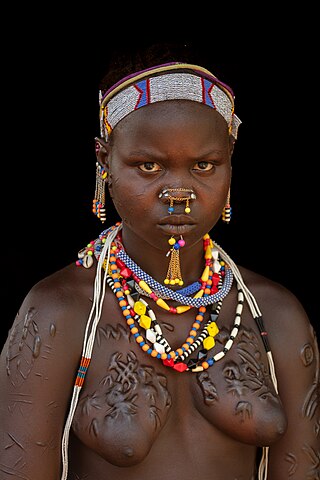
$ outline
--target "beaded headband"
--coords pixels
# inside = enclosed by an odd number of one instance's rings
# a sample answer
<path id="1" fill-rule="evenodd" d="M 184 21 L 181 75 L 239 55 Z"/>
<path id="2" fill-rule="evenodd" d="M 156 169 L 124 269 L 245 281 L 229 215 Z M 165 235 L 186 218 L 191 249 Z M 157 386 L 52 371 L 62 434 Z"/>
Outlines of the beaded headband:
<path id="1" fill-rule="evenodd" d="M 99 91 L 100 115 L 100 124 L 101 136 L 107 140 L 111 132 L 122 119 L 132 112 L 142 107 L 158 102 L 169 100 L 189 100 L 204 104 L 216 110 L 226 121 L 230 134 L 236 139 L 239 126 L 242 122 L 234 113 L 234 96 L 231 88 L 216 78 L 211 72 L 200 66 L 184 63 L 175 62 L 150 68 L 133 74 L 124 78 L 111 87 L 103 94 Z M 193 71 L 195 73 L 181 72 L 181 68 Z M 171 73 L 178 70 L 178 73 Z"/>

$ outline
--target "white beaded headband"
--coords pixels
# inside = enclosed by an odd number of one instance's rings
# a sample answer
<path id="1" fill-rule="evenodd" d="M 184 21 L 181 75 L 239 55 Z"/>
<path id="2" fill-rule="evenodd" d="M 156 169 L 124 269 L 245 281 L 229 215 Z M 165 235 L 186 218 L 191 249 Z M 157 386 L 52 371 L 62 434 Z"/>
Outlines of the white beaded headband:
<path id="1" fill-rule="evenodd" d="M 100 124 L 101 136 L 107 140 L 111 132 L 122 119 L 132 112 L 142 107 L 158 102 L 169 100 L 189 100 L 201 103 L 217 110 L 225 120 L 228 126 L 230 134 L 236 139 L 240 120 L 234 113 L 234 98 L 232 89 L 217 79 L 212 73 L 200 66 L 182 63 L 170 63 L 139 72 L 121 80 L 102 95 L 101 90 L 99 99 L 100 107 Z M 195 74 L 186 72 L 170 73 L 182 69 L 193 70 Z"/>

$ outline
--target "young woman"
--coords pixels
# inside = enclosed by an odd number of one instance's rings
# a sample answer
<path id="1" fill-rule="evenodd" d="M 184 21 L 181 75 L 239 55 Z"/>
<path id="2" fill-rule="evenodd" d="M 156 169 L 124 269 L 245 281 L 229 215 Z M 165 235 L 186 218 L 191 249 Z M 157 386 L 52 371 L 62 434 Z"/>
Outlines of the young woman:
<path id="1" fill-rule="evenodd" d="M 319 479 L 319 355 L 316 336 L 303 308 L 295 296 L 282 286 L 258 274 L 236 265 L 222 247 L 209 234 L 219 220 L 230 221 L 231 159 L 241 120 L 236 116 L 233 91 L 204 67 L 176 60 L 146 64 L 101 87 L 100 106 L 101 133 L 96 139 L 97 181 L 93 210 L 101 221 L 105 221 L 105 189 L 106 185 L 121 221 L 105 227 L 98 238 L 91 241 L 80 251 L 78 260 L 36 284 L 27 295 L 12 326 L 1 356 L 1 478 L 32 480 L 128 480 L 147 479 L 188 480 Z"/>

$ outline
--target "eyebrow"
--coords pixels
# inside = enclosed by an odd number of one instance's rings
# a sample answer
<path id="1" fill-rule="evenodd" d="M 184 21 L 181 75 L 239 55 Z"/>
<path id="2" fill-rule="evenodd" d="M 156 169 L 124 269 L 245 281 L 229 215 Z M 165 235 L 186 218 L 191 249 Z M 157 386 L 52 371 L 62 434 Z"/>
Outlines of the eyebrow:
<path id="1" fill-rule="evenodd" d="M 156 159 L 160 160 L 168 158 L 168 156 L 166 155 L 160 154 L 157 152 L 154 153 L 149 151 L 143 150 L 136 150 L 138 151 L 133 151 L 128 154 L 126 158 L 136 157 L 140 157 L 138 156 L 152 158 L 153 162 Z M 220 149 L 216 149 L 214 150 L 210 150 L 210 151 L 199 154 L 195 157 L 192 159 L 195 160 L 201 159 L 214 155 L 222 155 L 225 151 Z"/>

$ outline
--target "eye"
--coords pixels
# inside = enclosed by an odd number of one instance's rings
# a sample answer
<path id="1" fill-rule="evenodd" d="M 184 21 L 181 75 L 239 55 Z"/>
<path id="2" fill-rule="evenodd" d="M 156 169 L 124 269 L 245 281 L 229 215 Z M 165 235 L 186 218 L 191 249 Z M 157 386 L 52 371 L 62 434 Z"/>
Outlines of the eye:
<path id="1" fill-rule="evenodd" d="M 156 172 L 161 171 L 161 168 L 157 163 L 153 162 L 146 162 L 140 165 L 139 164 L 139 169 L 144 172 L 148 172 L 152 173 Z"/>
<path id="2" fill-rule="evenodd" d="M 193 170 L 200 171 L 209 171 L 213 169 L 214 167 L 214 165 L 212 163 L 204 161 L 203 161 L 196 163 L 194 167 L 193 166 Z"/>

